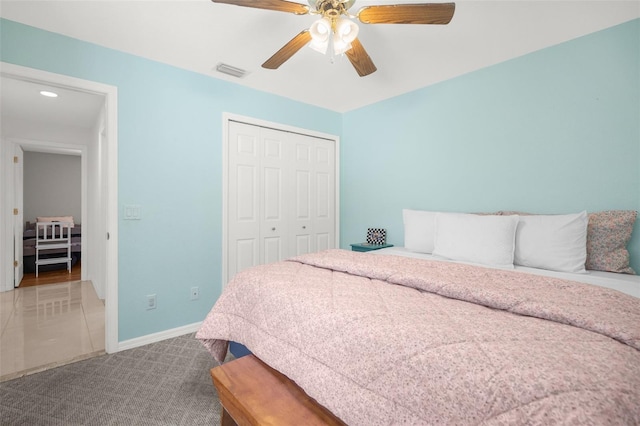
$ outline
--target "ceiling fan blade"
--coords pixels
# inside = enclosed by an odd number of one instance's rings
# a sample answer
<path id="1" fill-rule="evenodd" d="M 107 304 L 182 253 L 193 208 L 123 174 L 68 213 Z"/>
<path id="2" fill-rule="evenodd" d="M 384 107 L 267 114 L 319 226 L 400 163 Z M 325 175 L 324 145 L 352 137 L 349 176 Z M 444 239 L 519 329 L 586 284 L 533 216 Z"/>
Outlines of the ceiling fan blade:
<path id="1" fill-rule="evenodd" d="M 348 58 L 356 70 L 359 76 L 363 77 L 373 73 L 377 70 L 371 59 L 366 51 L 360 42 L 357 38 L 351 42 L 352 48 L 345 52 Z"/>
<path id="2" fill-rule="evenodd" d="M 309 13 L 309 7 L 303 4 L 282 0 L 211 0 L 215 3 L 221 3 L 247 7 L 293 13 L 299 15 L 303 15 Z"/>
<path id="3" fill-rule="evenodd" d="M 376 24 L 380 23 L 387 24 L 448 24 L 452 18 L 455 10 L 455 3 L 427 3 L 423 4 L 408 4 L 367 6 L 362 8 L 357 15 L 361 22 L 369 24 Z"/>
<path id="4" fill-rule="evenodd" d="M 304 46 L 311 41 L 311 36 L 309 30 L 303 30 L 286 44 L 271 57 L 261 65 L 263 68 L 272 69 L 276 69 L 289 59 L 299 50 Z"/>

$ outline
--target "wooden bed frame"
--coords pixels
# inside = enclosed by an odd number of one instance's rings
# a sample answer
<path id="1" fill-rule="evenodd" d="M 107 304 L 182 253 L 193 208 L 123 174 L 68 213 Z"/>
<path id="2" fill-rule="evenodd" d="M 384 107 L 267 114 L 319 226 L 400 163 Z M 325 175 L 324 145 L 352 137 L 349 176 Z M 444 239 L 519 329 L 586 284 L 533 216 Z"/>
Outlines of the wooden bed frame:
<path id="1" fill-rule="evenodd" d="M 254 426 L 261 425 L 303 425 L 307 426 L 326 425 L 346 426 L 343 422 L 305 393 L 299 386 L 282 374 L 268 366 L 253 355 L 248 355 L 214 368 L 210 372 L 221 402 L 223 410 L 221 418 L 221 426 L 248 425 Z"/>

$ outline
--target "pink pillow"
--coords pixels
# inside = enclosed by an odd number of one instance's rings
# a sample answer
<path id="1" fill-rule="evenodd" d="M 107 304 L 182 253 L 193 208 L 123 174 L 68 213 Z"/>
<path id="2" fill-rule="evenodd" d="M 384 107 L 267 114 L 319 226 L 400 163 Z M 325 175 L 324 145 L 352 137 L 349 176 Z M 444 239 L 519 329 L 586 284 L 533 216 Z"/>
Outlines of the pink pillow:
<path id="1" fill-rule="evenodd" d="M 589 214 L 587 237 L 587 252 L 586 269 L 631 274 L 636 274 L 629 264 L 630 255 L 626 247 L 630 240 L 633 228 L 637 215 L 636 211 L 611 210 Z"/>

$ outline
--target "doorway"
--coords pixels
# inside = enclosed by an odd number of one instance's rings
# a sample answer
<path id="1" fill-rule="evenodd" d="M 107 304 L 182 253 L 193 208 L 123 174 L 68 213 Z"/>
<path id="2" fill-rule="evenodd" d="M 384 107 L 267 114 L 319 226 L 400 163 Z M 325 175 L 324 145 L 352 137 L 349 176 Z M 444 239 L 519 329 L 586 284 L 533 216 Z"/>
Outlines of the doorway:
<path id="1" fill-rule="evenodd" d="M 15 126 L 7 126 L 7 121 L 3 119 L 2 149 L 0 153 L 3 171 L 0 201 L 0 234 L 2 242 L 0 249 L 0 261 L 2 265 L 0 292 L 12 291 L 14 284 L 14 241 L 14 221 L 12 216 L 6 213 L 12 206 L 15 200 L 14 178 L 12 173 L 13 153 L 16 146 L 26 147 L 44 152 L 63 153 L 80 153 L 82 160 L 82 193 L 87 195 L 82 200 L 82 223 L 87 225 L 83 232 L 82 256 L 83 262 L 82 279 L 95 281 L 96 292 L 105 305 L 105 349 L 108 354 L 118 350 L 117 283 L 118 234 L 117 219 L 117 88 L 108 85 L 0 62 L 0 76 L 4 79 L 49 87 L 67 94 L 77 94 L 100 98 L 100 113 L 90 131 L 90 144 L 80 144 L 73 138 L 55 136 L 50 132 L 43 132 L 16 119 Z M 32 129 L 30 133 L 23 134 L 17 131 L 20 127 Z M 59 121 L 53 120 L 51 126 L 61 128 Z M 5 94 L 5 86 L 3 85 L 3 99 Z"/>
<path id="2" fill-rule="evenodd" d="M 88 227 L 86 223 L 82 223 L 82 199 L 87 195 L 82 193 L 82 155 L 53 153 L 36 151 L 27 146 L 20 146 L 19 152 L 21 161 L 16 166 L 16 199 L 23 199 L 16 205 L 22 212 L 23 219 L 19 224 L 18 231 L 23 230 L 22 238 L 16 237 L 16 253 L 22 252 L 22 265 L 18 266 L 14 286 L 19 288 L 82 280 L 82 231 Z M 38 234 L 43 235 L 43 229 L 38 230 L 37 222 L 44 221 L 69 221 L 72 225 L 65 229 L 69 239 L 69 247 L 49 249 L 38 251 L 36 242 Z M 85 234 L 84 245 L 92 244 Z M 96 98 L 97 107 L 101 100 Z"/>

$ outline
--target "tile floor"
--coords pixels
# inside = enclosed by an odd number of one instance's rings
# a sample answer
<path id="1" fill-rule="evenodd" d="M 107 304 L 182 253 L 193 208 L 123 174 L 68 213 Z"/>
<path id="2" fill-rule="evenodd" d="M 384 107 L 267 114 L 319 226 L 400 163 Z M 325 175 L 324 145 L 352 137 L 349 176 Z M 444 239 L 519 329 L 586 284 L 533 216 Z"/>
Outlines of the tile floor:
<path id="1" fill-rule="evenodd" d="M 3 381 L 104 353 L 105 343 L 104 325 L 105 321 L 104 302 L 98 298 L 90 281 L 74 281 L 57 284 L 51 284 L 22 288 L 0 293 L 0 381 Z"/>

